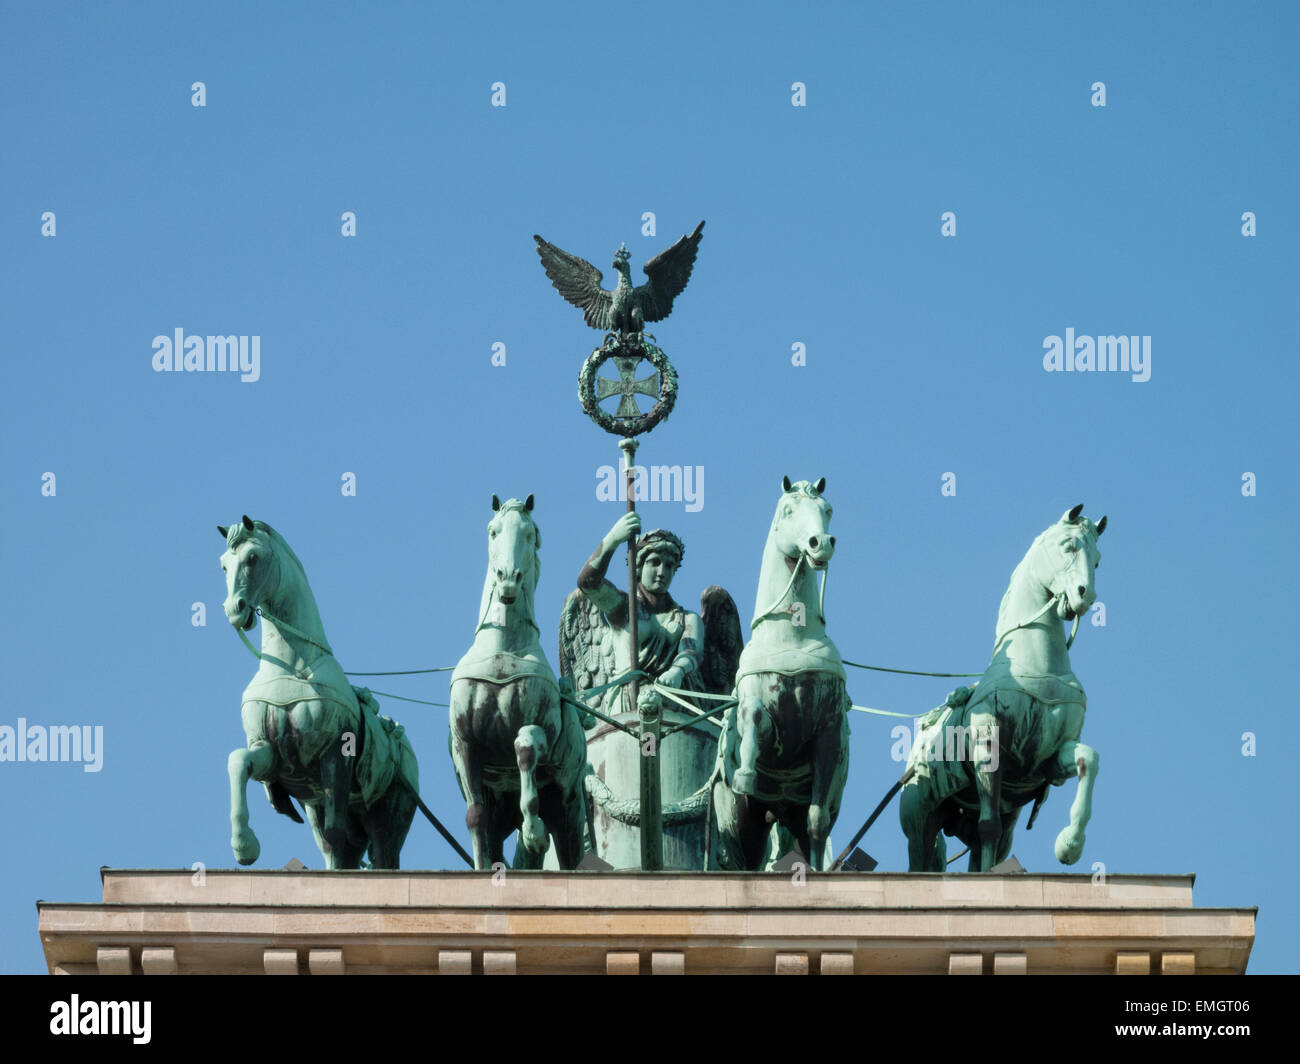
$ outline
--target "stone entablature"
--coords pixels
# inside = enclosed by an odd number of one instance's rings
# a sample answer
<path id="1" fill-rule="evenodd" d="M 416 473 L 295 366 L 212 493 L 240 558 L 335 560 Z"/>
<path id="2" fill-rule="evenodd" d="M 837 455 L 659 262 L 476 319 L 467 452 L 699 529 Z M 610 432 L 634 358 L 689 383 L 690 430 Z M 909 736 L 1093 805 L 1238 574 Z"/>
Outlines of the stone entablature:
<path id="1" fill-rule="evenodd" d="M 217 871 L 104 869 L 102 903 L 38 903 L 39 931 L 52 974 L 329 974 L 362 973 L 475 974 L 618 973 L 855 974 L 1244 973 L 1254 937 L 1255 908 L 1194 908 L 1191 875 L 1112 875 L 1100 884 L 1087 875 L 847 873 L 808 873 L 802 883 L 776 873 L 504 872 L 434 871 Z"/>

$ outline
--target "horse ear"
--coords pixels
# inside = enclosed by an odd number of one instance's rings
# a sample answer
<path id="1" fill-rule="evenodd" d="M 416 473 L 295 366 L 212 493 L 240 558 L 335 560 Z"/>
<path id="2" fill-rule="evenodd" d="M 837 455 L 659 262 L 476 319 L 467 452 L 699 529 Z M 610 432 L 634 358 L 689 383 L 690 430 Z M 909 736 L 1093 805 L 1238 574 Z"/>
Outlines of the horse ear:
<path id="1" fill-rule="evenodd" d="M 531 512 L 534 507 L 534 495 L 530 492 L 525 501 L 525 511 Z"/>
<path id="2" fill-rule="evenodd" d="M 822 476 L 816 483 L 814 487 L 815 492 L 819 495 L 823 493 L 826 485 L 826 478 Z"/>
<path id="3" fill-rule="evenodd" d="M 1065 513 L 1062 518 L 1062 523 L 1074 524 L 1084 508 L 1084 504 L 1080 503 Z"/>
<path id="4" fill-rule="evenodd" d="M 792 485 L 788 476 L 783 475 L 782 482 L 782 488 L 783 492 L 790 492 Z"/>
<path id="5" fill-rule="evenodd" d="M 221 526 L 217 526 L 218 530 L 224 542 L 228 537 L 228 528 Z"/>
<path id="6" fill-rule="evenodd" d="M 494 493 L 492 496 L 492 510 L 495 512 L 499 511 L 500 507 L 500 501 L 498 496 Z"/>
<path id="7" fill-rule="evenodd" d="M 255 530 L 253 521 L 246 515 L 242 515 L 242 522 L 245 528 L 250 532 Z"/>
<path id="8" fill-rule="evenodd" d="M 1107 516 L 1104 515 L 1097 524 L 1096 528 L 1098 538 L 1105 530 L 1107 525 Z"/>

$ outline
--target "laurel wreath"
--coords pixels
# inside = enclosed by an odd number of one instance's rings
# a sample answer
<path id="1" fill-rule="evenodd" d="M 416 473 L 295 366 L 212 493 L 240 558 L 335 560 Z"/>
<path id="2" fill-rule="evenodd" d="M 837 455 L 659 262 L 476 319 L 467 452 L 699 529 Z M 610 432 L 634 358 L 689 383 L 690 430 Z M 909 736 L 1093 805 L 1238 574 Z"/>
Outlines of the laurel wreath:
<path id="1" fill-rule="evenodd" d="M 584 412 L 601 427 L 612 434 L 633 437 L 651 430 L 668 417 L 674 406 L 678 389 L 678 379 L 675 369 L 663 351 L 654 344 L 645 340 L 611 333 L 607 335 L 602 346 L 594 350 L 584 363 L 578 378 L 578 395 Z M 595 381 L 600 367 L 614 356 L 636 356 L 650 363 L 659 375 L 660 385 L 658 402 L 651 410 L 634 418 L 621 418 L 606 412 L 599 407 L 595 392 Z"/>

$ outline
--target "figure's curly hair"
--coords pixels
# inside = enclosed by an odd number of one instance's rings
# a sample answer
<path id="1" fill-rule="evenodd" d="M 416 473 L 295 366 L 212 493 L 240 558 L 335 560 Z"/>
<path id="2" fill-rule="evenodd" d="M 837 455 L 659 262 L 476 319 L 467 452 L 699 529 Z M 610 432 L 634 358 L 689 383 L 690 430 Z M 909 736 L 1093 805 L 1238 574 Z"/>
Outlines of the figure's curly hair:
<path id="1" fill-rule="evenodd" d="M 656 529 L 649 532 L 638 540 L 636 546 L 636 552 L 639 559 L 647 549 L 652 549 L 658 552 L 676 555 L 676 567 L 680 568 L 684 555 L 684 545 L 681 539 L 672 532 L 662 529 Z"/>

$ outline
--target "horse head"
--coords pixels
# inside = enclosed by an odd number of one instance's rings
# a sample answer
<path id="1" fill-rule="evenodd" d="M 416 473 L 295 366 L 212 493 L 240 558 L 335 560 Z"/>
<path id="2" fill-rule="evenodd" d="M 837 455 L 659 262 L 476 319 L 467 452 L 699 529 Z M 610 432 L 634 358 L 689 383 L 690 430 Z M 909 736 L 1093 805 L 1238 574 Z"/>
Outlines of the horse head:
<path id="1" fill-rule="evenodd" d="M 489 558 L 485 599 L 491 593 L 502 605 L 513 605 L 523 592 L 530 616 L 532 599 L 540 574 L 540 532 L 531 515 L 534 505 L 534 496 L 530 494 L 524 501 L 512 498 L 502 503 L 496 495 L 491 498 L 494 516 L 488 524 L 489 540 Z M 490 604 L 489 600 L 485 602 L 484 614 Z"/>
<path id="2" fill-rule="evenodd" d="M 1096 524 L 1082 514 L 1083 503 L 1065 512 L 1060 520 L 1039 536 L 1032 551 L 1031 574 L 1057 603 L 1057 615 L 1063 620 L 1071 620 L 1086 613 L 1095 601 L 1095 571 L 1099 564 L 1098 540 L 1106 527 L 1107 519 L 1104 515 Z"/>
<path id="3" fill-rule="evenodd" d="M 782 479 L 783 493 L 774 516 L 771 535 L 774 544 L 790 562 L 796 563 L 802 558 L 812 569 L 825 569 L 833 555 L 836 539 L 828 533 L 828 525 L 833 512 L 832 508 L 822 497 L 826 482 L 824 477 L 813 483 L 802 481 L 792 484 L 788 476 Z"/>
<path id="4" fill-rule="evenodd" d="M 232 626 L 248 631 L 256 622 L 256 612 L 259 607 L 270 602 L 279 590 L 281 574 L 280 563 L 269 526 L 260 521 L 254 521 L 245 515 L 240 523 L 229 527 L 217 526 L 226 544 L 226 550 L 221 557 L 221 567 L 226 576 L 227 596 L 222 606 Z"/>

